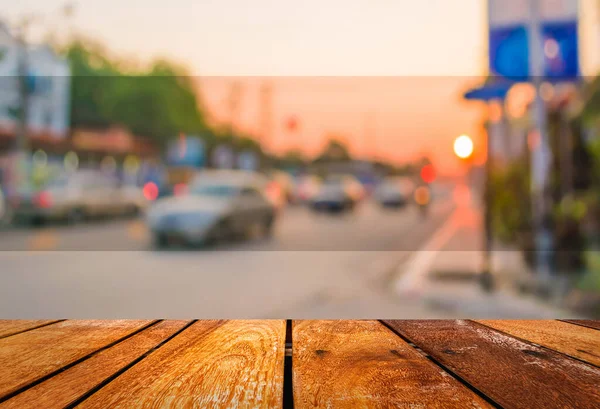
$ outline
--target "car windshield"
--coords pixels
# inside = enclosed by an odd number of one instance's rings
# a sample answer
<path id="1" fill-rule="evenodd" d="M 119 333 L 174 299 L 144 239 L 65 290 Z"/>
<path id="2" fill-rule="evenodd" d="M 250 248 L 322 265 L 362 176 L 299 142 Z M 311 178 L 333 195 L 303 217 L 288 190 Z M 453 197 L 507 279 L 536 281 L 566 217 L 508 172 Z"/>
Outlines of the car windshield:
<path id="1" fill-rule="evenodd" d="M 227 198 L 233 196 L 237 193 L 238 189 L 237 187 L 229 185 L 205 184 L 196 184 L 190 189 L 190 193 L 194 195 L 207 196 L 221 198 Z"/>

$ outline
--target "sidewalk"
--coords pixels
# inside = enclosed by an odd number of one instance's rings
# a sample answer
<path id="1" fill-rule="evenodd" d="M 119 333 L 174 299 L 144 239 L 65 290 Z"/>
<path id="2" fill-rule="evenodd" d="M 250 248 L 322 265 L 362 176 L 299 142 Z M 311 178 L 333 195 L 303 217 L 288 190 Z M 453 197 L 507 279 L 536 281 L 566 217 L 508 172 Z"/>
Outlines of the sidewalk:
<path id="1" fill-rule="evenodd" d="M 471 203 L 461 203 L 456 210 L 432 237 L 430 241 L 397 269 L 393 289 L 396 296 L 404 300 L 409 299 L 428 307 L 458 316 L 472 318 L 542 319 L 574 317 L 578 315 L 563 308 L 559 308 L 532 295 L 526 295 L 516 290 L 515 280 L 526 278 L 527 274 L 519 252 L 499 249 L 493 253 L 492 260 L 496 289 L 491 293 L 486 293 L 480 285 L 479 274 L 483 259 L 481 244 L 483 236 L 481 230 L 481 216 L 477 208 Z"/>

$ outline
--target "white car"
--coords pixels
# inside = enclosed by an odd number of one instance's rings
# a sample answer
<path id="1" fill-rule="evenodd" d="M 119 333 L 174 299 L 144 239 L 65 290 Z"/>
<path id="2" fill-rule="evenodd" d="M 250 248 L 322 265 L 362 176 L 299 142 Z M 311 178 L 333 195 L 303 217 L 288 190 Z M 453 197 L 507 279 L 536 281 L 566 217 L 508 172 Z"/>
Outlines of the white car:
<path id="1" fill-rule="evenodd" d="M 134 187 L 121 187 L 116 179 L 94 170 L 83 170 L 70 174 L 64 174 L 51 180 L 39 189 L 25 189 L 18 193 L 13 206 L 13 218 L 18 219 L 25 219 L 39 222 L 54 219 L 66 219 L 72 222 L 76 222 L 88 217 L 112 216 L 138 213 L 144 209 L 147 204 L 141 189 Z"/>

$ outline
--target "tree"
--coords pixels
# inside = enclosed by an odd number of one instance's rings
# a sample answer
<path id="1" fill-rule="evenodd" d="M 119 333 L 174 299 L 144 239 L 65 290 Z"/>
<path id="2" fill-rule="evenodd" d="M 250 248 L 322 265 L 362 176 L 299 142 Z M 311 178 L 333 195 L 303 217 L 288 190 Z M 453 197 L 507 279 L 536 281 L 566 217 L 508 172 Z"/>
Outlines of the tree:
<path id="1" fill-rule="evenodd" d="M 161 146 L 165 146 L 167 142 L 181 133 L 207 134 L 207 126 L 195 90 L 195 86 L 184 69 L 164 60 L 157 61 L 145 71 L 125 70 L 122 65 L 110 59 L 102 48 L 90 42 L 77 41 L 69 46 L 65 53 L 70 62 L 73 77 L 72 90 L 72 121 L 74 127 L 84 127 L 101 128 L 116 124 L 122 125 L 138 136 L 146 137 Z"/>
<path id="2" fill-rule="evenodd" d="M 315 159 L 315 162 L 343 161 L 347 161 L 351 160 L 351 156 L 348 149 L 346 145 L 337 138 L 331 137 L 325 148 L 321 154 Z"/>

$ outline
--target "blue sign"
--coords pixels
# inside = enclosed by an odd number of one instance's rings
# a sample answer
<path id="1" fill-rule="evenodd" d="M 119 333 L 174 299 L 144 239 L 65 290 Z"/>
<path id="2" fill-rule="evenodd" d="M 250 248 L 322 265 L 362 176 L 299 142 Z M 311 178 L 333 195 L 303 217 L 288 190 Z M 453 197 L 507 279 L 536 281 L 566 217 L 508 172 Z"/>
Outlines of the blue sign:
<path id="1" fill-rule="evenodd" d="M 199 137 L 193 137 L 187 136 L 174 141 L 169 147 L 167 156 L 168 164 L 172 166 L 181 166 L 200 167 L 204 166 L 205 156 L 204 142 Z"/>
<path id="2" fill-rule="evenodd" d="M 579 55 L 578 50 L 578 27 L 576 22 L 562 22 L 558 23 L 545 23 L 542 27 L 542 32 L 544 40 L 545 70 L 545 75 L 550 81 L 571 80 L 580 77 Z"/>
<path id="3" fill-rule="evenodd" d="M 499 83 L 493 84 L 487 84 L 479 88 L 475 88 L 468 91 L 464 94 L 464 98 L 470 100 L 490 101 L 491 100 L 498 99 L 503 100 L 506 96 L 511 87 L 512 84 L 504 81 Z"/>
<path id="4" fill-rule="evenodd" d="M 51 91 L 52 85 L 52 78 L 45 76 L 40 76 L 30 73 L 26 78 L 26 86 L 29 93 L 34 94 L 47 94 Z"/>
<path id="5" fill-rule="evenodd" d="M 543 38 L 545 68 L 544 72 L 545 80 L 552 82 L 559 81 L 571 81 L 580 77 L 578 45 L 577 22 L 573 21 L 565 22 L 544 22 L 541 27 Z M 500 76 L 510 80 L 519 82 L 530 80 L 528 31 L 525 25 L 516 25 L 490 29 L 489 48 L 490 70 L 492 74 Z"/>
<path id="6" fill-rule="evenodd" d="M 490 56 L 490 69 L 493 74 L 501 76 L 514 81 L 526 81 L 529 75 L 529 51 L 527 31 L 524 26 L 509 26 L 490 30 L 489 44 Z"/>

